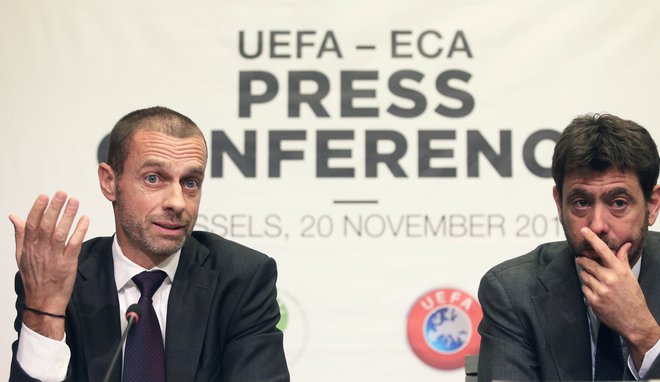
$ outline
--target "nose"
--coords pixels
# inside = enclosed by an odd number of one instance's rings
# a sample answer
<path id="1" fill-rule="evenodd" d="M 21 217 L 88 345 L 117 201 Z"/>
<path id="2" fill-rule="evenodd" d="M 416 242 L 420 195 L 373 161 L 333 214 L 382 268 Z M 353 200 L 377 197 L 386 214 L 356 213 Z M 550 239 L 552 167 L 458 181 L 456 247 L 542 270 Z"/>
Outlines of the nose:
<path id="1" fill-rule="evenodd" d="M 182 188 L 180 184 L 173 182 L 169 188 L 167 193 L 164 199 L 163 208 L 167 210 L 171 210 L 177 213 L 182 212 L 185 208 L 185 200 Z"/>
<path id="2" fill-rule="evenodd" d="M 593 210 L 589 224 L 589 227 L 595 234 L 600 235 L 607 234 L 609 230 L 608 216 L 609 214 L 607 207 L 599 203 L 597 203 L 593 208 Z"/>

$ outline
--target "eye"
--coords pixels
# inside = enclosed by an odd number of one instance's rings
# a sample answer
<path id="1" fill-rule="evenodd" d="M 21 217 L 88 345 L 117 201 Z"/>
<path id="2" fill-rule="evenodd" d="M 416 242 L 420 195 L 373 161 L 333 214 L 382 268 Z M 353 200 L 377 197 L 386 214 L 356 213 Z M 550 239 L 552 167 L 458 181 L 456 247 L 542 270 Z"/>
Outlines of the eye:
<path id="1" fill-rule="evenodd" d="M 153 174 L 149 174 L 151 175 L 147 175 L 145 179 L 147 183 L 153 184 L 157 183 L 159 179 L 157 175 Z"/>
<path id="2" fill-rule="evenodd" d="M 611 206 L 615 209 L 620 210 L 626 208 L 628 204 L 627 201 L 626 201 L 622 199 L 615 199 L 611 204 Z"/>
<path id="3" fill-rule="evenodd" d="M 198 188 L 199 184 L 198 180 L 192 178 L 190 179 L 185 180 L 184 185 L 187 188 Z"/>
<path id="4" fill-rule="evenodd" d="M 589 207 L 589 204 L 587 200 L 583 199 L 578 199 L 573 202 L 573 205 L 577 208 L 581 209 Z"/>

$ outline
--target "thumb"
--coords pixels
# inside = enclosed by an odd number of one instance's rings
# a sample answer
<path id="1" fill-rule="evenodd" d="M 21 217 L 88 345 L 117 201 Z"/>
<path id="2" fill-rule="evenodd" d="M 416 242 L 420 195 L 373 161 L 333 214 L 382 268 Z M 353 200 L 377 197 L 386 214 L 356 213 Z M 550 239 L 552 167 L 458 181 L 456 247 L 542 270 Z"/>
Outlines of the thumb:
<path id="1" fill-rule="evenodd" d="M 616 255 L 620 262 L 626 264 L 628 268 L 630 267 L 629 260 L 629 252 L 632 247 L 632 243 L 631 242 L 627 242 L 621 246 L 617 252 Z"/>
<path id="2" fill-rule="evenodd" d="M 19 263 L 20 259 L 22 255 L 23 244 L 25 231 L 25 223 L 23 220 L 12 214 L 10 214 L 9 219 L 12 224 L 14 228 L 15 241 L 16 249 L 16 255 L 15 253 L 17 263 Z"/>

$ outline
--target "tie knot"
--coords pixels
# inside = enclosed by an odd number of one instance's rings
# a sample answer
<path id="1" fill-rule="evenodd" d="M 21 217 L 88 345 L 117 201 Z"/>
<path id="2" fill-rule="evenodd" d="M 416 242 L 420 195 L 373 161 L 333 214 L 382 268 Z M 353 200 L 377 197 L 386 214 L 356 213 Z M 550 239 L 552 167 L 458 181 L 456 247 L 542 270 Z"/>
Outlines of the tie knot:
<path id="1" fill-rule="evenodd" d="M 157 269 L 156 271 L 145 271 L 131 278 L 139 289 L 142 297 L 147 297 L 151 299 L 156 291 L 160 286 L 166 277 L 166 273 Z"/>

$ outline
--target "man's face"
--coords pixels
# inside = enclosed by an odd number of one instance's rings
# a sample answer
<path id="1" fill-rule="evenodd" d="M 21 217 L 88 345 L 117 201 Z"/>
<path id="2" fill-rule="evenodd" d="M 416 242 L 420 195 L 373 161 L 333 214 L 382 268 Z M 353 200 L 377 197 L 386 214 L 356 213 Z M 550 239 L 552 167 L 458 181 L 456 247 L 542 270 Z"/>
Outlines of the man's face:
<path id="1" fill-rule="evenodd" d="M 565 234 L 568 242 L 578 256 L 585 256 L 598 261 L 600 259 L 589 244 L 579 232 L 582 227 L 589 227 L 615 253 L 625 242 L 632 242 L 632 247 L 629 253 L 629 259 L 632 265 L 640 256 L 648 226 L 655 220 L 655 213 L 649 218 L 649 210 L 636 174 L 612 169 L 601 172 L 590 172 L 569 174 L 564 179 L 562 200 L 555 187 L 553 193 Z"/>
<path id="2" fill-rule="evenodd" d="M 120 179 L 116 180 L 115 199 L 115 216 L 119 243 L 126 256 L 141 265 L 156 265 L 170 255 L 180 249 L 194 227 L 198 213 L 207 155 L 203 137 L 176 138 L 159 132 L 139 130 L 133 138 L 128 156 Z"/>

